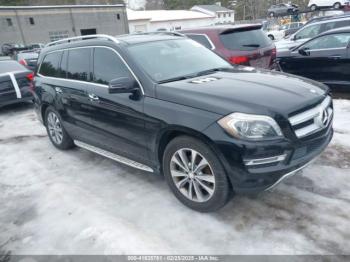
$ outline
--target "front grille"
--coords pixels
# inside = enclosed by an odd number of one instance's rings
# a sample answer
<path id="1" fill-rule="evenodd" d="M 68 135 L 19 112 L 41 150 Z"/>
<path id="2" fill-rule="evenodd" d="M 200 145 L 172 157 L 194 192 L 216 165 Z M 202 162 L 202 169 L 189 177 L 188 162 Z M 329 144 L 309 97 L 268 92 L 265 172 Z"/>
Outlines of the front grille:
<path id="1" fill-rule="evenodd" d="M 289 121 L 292 126 L 296 136 L 299 138 L 305 137 L 311 134 L 319 131 L 325 128 L 329 125 L 331 121 L 333 116 L 332 101 L 330 96 L 327 96 L 322 103 L 312 108 L 297 114 L 289 118 Z"/>

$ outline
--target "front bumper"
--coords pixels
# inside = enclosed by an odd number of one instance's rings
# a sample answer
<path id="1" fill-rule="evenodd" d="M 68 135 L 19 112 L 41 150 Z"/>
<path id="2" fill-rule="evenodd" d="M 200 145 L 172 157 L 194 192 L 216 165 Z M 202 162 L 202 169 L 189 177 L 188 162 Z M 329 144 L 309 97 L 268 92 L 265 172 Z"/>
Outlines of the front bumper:
<path id="1" fill-rule="evenodd" d="M 208 136 L 214 138 L 216 145 L 217 153 L 225 168 L 235 192 L 242 193 L 254 193 L 264 191 L 273 188 L 285 179 L 293 175 L 308 165 L 323 152 L 330 142 L 333 136 L 332 122 L 327 128 L 306 138 L 295 141 L 291 141 L 286 139 L 277 141 L 253 142 L 244 142 L 233 139 L 220 130 L 220 128 L 211 127 L 206 130 Z M 271 160 L 262 163 L 250 161 L 254 160 L 262 160 Z"/>

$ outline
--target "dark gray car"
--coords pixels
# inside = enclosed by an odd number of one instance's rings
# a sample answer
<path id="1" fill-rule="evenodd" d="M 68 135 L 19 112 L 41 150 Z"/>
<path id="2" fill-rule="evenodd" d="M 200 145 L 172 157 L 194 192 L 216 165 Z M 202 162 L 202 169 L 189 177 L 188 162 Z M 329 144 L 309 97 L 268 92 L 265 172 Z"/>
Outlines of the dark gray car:
<path id="1" fill-rule="evenodd" d="M 297 13 L 299 9 L 297 5 L 281 3 L 281 4 L 272 5 L 268 10 L 268 15 L 271 17 L 282 16 L 291 15 Z"/>

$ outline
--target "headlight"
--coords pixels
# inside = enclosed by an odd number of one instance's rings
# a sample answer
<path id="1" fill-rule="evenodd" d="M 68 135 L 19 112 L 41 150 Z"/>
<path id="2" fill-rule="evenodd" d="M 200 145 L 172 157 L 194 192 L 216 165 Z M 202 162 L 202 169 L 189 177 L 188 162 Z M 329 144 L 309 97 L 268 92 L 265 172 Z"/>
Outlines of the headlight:
<path id="1" fill-rule="evenodd" d="M 218 121 L 219 125 L 227 132 L 234 137 L 242 139 L 255 140 L 271 139 L 281 137 L 283 137 L 282 131 L 276 121 L 270 117 L 261 115 L 255 115 L 239 113 L 233 113 Z"/>

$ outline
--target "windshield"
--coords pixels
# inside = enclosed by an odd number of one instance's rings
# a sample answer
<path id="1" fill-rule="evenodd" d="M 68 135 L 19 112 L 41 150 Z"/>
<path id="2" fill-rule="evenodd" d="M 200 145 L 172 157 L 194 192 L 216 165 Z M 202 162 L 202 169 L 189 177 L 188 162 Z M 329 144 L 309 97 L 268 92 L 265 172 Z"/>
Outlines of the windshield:
<path id="1" fill-rule="evenodd" d="M 271 41 L 264 32 L 260 29 L 246 30 L 242 31 L 238 30 L 221 34 L 220 38 L 223 44 L 226 48 L 231 50 L 250 51 L 266 47 L 271 45 Z"/>
<path id="2" fill-rule="evenodd" d="M 145 43 L 132 46 L 128 48 L 133 59 L 139 62 L 139 64 L 154 81 L 161 82 L 181 80 L 176 78 L 186 78 L 193 77 L 202 72 L 212 70 L 225 68 L 229 69 L 233 68 L 230 64 L 214 53 L 195 41 L 188 39 L 178 39 L 176 40 L 169 40 Z"/>

